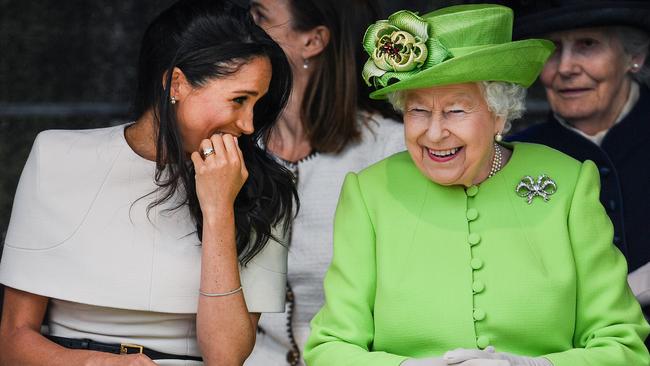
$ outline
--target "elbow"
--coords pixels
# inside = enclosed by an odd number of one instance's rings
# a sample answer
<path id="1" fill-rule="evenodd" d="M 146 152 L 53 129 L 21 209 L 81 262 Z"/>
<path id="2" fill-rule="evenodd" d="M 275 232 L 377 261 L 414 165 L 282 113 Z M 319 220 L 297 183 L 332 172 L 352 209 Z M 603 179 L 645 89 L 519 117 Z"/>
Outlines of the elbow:
<path id="1" fill-rule="evenodd" d="M 250 352 L 243 354 L 236 354 L 233 352 L 214 352 L 209 354 L 207 353 L 203 355 L 203 361 L 205 366 L 242 366 L 250 354 Z"/>
<path id="2" fill-rule="evenodd" d="M 215 355 L 215 358 L 210 358 L 204 357 L 203 361 L 205 366 L 242 366 L 246 358 L 238 358 L 234 357 L 228 358 L 227 357 L 221 358 Z"/>
<path id="3" fill-rule="evenodd" d="M 199 345 L 203 358 L 204 366 L 241 366 L 252 352 L 254 345 L 254 338 L 252 342 L 240 342 L 242 343 L 228 342 L 202 342 L 199 338 Z"/>

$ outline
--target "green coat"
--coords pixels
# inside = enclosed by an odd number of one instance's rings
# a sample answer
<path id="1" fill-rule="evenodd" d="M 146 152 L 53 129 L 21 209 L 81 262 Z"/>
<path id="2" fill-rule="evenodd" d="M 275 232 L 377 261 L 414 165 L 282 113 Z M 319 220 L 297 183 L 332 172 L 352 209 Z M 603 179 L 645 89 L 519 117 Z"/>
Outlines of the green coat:
<path id="1" fill-rule="evenodd" d="M 645 366 L 650 364 L 650 357 L 643 343 L 650 329 L 626 283 L 626 260 L 612 244 L 612 225 L 599 201 L 599 178 L 595 165 L 589 161 L 582 163 L 542 145 L 515 143 L 511 160 L 501 171 L 475 188 L 437 185 L 421 174 L 407 152 L 399 153 L 368 168 L 357 175 L 350 173 L 346 178 L 337 209 L 334 231 L 334 256 L 324 282 L 326 303 L 312 321 L 312 332 L 305 349 L 305 358 L 309 366 L 379 365 L 399 365 L 405 358 L 438 356 L 457 348 L 483 348 L 491 344 L 498 351 L 530 356 L 544 355 L 556 366 Z M 546 203 L 540 196 L 534 197 L 531 204 L 514 192 L 516 187 L 526 174 L 536 178 L 545 173 L 557 184 L 557 190 Z"/>

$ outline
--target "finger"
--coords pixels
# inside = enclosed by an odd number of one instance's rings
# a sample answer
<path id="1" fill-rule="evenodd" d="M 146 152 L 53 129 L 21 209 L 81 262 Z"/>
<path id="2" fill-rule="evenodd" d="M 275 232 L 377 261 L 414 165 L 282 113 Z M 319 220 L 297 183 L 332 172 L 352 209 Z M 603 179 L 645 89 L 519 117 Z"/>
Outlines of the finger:
<path id="1" fill-rule="evenodd" d="M 235 141 L 237 149 L 237 153 L 241 163 L 241 171 L 242 175 L 246 180 L 248 177 L 248 172 L 245 163 L 242 150 L 239 146 L 237 137 L 235 137 Z"/>
<path id="2" fill-rule="evenodd" d="M 210 137 L 210 140 L 215 151 L 215 155 L 220 158 L 227 158 L 226 151 L 226 149 L 224 145 L 224 136 L 221 134 L 215 134 Z"/>
<path id="3" fill-rule="evenodd" d="M 119 363 L 125 365 L 144 366 L 153 366 L 157 365 L 156 363 L 147 356 L 143 354 L 132 354 L 128 355 L 120 355 L 120 357 L 124 357 L 124 362 Z"/>
<path id="4" fill-rule="evenodd" d="M 196 172 L 204 165 L 204 161 L 201 154 L 200 153 L 195 151 L 191 155 L 191 159 L 193 163 L 195 171 Z"/>
<path id="5" fill-rule="evenodd" d="M 237 151 L 238 147 L 235 138 L 235 136 L 228 134 L 224 134 L 222 137 L 224 146 L 226 151 L 226 153 L 230 161 L 235 161 L 239 160 Z"/>
<path id="6" fill-rule="evenodd" d="M 238 139 L 239 138 L 235 137 L 235 143 L 237 148 L 237 152 L 241 162 L 244 163 L 244 160 L 243 153 L 238 143 Z"/>
<path id="7" fill-rule="evenodd" d="M 214 146 L 213 142 L 209 139 L 205 139 L 200 142 L 199 152 L 204 161 L 207 161 L 214 158 L 214 154 L 215 156 L 217 154 L 217 150 Z M 207 155 L 206 152 L 210 152 Z"/>

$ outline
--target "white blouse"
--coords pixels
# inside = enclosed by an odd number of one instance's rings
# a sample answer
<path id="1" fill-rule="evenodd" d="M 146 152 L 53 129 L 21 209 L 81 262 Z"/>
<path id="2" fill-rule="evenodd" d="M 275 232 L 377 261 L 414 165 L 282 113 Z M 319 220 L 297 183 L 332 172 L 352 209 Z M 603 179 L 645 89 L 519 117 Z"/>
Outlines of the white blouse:
<path id="1" fill-rule="evenodd" d="M 0 268 L 0 282 L 7 286 L 51 298 L 49 317 L 50 334 L 64 337 L 87 338 L 102 342 L 139 344 L 161 352 L 199 356 L 196 340 L 195 317 L 198 300 L 201 248 L 187 206 L 169 211 L 179 200 L 178 195 L 147 212 L 147 206 L 156 198 L 154 181 L 155 163 L 138 156 L 128 145 L 124 136 L 125 125 L 101 129 L 68 131 L 44 131 L 37 137 L 20 179 L 15 199 Z M 240 273 L 249 312 L 283 312 L 287 262 L 287 245 L 270 240 L 267 245 Z M 192 364 L 178 360 L 174 365 Z"/>

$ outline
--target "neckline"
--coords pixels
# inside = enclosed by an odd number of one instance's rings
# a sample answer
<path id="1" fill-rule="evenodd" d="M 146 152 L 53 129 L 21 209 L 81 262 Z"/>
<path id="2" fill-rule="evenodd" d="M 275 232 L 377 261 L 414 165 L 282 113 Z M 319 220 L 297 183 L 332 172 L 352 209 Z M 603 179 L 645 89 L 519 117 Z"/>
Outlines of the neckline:
<path id="1" fill-rule="evenodd" d="M 134 151 L 131 147 L 126 139 L 126 129 L 135 123 L 135 121 L 117 126 L 119 133 L 116 135 L 119 135 L 118 139 L 124 150 L 126 150 L 128 155 L 130 159 L 135 161 L 139 161 L 146 164 L 150 166 L 152 165 L 156 166 L 156 161 L 149 160 L 141 156 Z"/>
<path id="2" fill-rule="evenodd" d="M 274 155 L 282 164 L 290 168 L 290 169 L 294 169 L 298 167 L 299 165 L 311 160 L 319 154 L 317 150 L 312 150 L 309 154 L 302 158 L 294 162 L 292 161 L 286 160 L 278 156 Z"/>
<path id="3" fill-rule="evenodd" d="M 518 155 L 519 157 L 518 148 L 521 143 L 515 142 L 503 142 L 497 142 L 501 147 L 506 149 L 510 149 L 512 152 L 508 161 L 502 166 L 500 170 L 490 177 L 487 178 L 481 182 L 477 184 L 471 185 L 474 186 L 479 186 L 479 187 L 484 185 L 495 178 L 507 173 L 512 165 L 518 164 Z M 464 189 L 468 189 L 470 187 L 464 187 Z"/>

